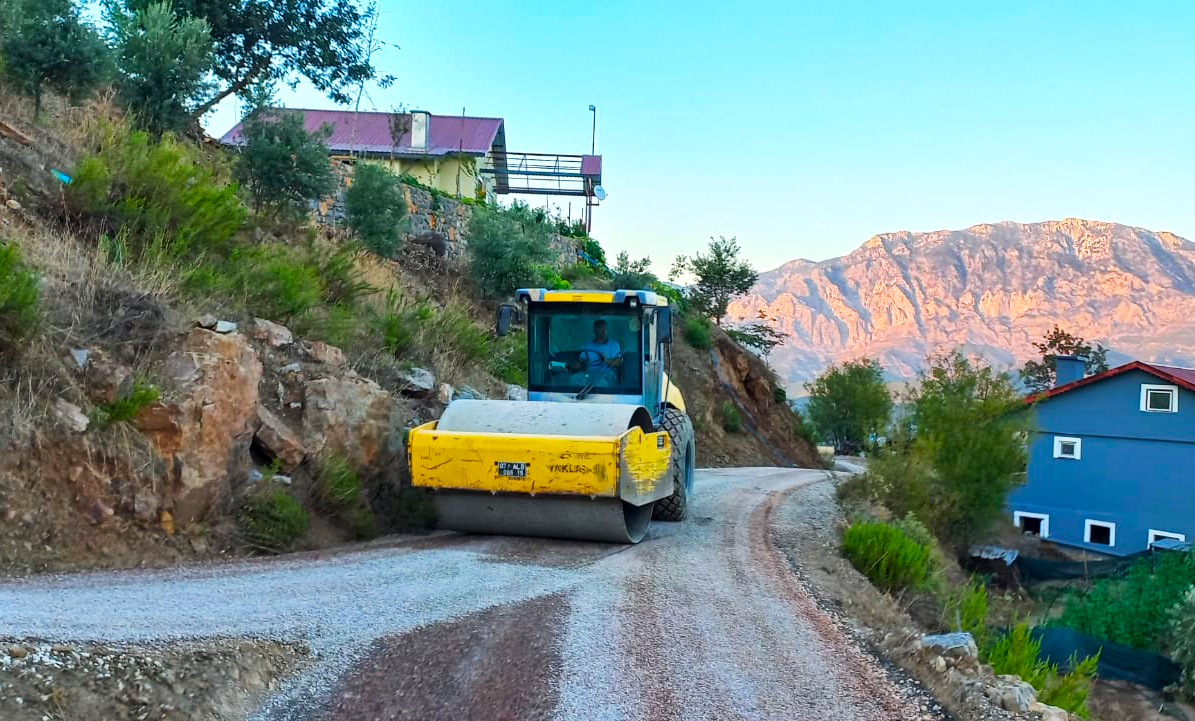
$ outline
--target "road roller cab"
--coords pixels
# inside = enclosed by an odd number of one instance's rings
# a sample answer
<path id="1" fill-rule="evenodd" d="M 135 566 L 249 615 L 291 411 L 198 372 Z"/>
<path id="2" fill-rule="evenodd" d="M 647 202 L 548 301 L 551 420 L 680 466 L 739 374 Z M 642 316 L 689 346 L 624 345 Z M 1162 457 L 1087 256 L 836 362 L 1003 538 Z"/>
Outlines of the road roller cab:
<path id="1" fill-rule="evenodd" d="M 670 353 L 672 314 L 666 298 L 651 291 L 557 291 L 524 288 L 515 295 L 525 309 L 528 362 L 528 401 L 462 400 L 451 403 L 439 420 L 413 429 L 407 439 L 413 486 L 433 489 L 441 527 L 473 532 L 560 537 L 635 543 L 643 537 L 651 519 L 677 521 L 685 517 L 695 462 L 694 433 L 680 391 L 669 382 L 666 370 Z M 498 332 L 505 335 L 520 312 L 516 306 L 504 306 L 499 315 Z"/>

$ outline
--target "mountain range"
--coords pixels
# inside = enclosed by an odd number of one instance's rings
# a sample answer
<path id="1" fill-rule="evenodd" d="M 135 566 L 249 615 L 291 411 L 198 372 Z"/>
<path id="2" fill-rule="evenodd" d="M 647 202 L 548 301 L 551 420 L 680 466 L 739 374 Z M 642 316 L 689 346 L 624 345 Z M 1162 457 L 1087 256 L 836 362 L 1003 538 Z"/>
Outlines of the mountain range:
<path id="1" fill-rule="evenodd" d="M 1013 368 L 1035 354 L 1030 342 L 1040 339 L 1054 324 L 1110 349 L 1110 363 L 1132 358 L 1182 365 L 1195 359 L 1195 243 L 1169 233 L 1080 218 L 1025 224 L 1009 222 L 976 225 L 962 230 L 886 233 L 872 237 L 849 255 L 819 262 L 798 259 L 761 274 L 751 293 L 733 300 L 726 317 L 730 323 L 755 321 L 762 314 L 791 337 L 771 354 L 771 363 L 794 391 L 834 362 L 866 356 L 879 359 L 890 380 L 914 378 L 929 355 L 957 348 L 983 356 L 998 367 Z"/>

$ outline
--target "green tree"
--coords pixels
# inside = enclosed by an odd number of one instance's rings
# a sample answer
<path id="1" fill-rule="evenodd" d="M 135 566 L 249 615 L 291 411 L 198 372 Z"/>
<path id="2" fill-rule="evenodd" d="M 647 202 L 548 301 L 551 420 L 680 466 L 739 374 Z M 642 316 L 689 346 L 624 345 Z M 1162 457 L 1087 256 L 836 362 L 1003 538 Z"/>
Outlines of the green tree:
<path id="1" fill-rule="evenodd" d="M 266 78 L 305 79 L 338 104 L 347 104 L 352 98 L 351 90 L 376 77 L 366 41 L 375 7 L 371 5 L 361 10 L 353 0 L 175 0 L 173 11 L 180 20 L 190 17 L 202 18 L 209 24 L 215 47 L 214 74 L 217 82 L 212 93 L 191 110 L 191 116 L 197 119 L 226 97 L 240 93 Z M 156 0 L 125 0 L 130 11 L 143 10 Z M 385 87 L 393 80 L 387 75 L 380 84 Z"/>
<path id="2" fill-rule="evenodd" d="M 137 122 L 156 138 L 166 131 L 180 131 L 192 122 L 191 112 L 211 90 L 208 72 L 212 69 L 213 47 L 208 23 L 200 18 L 176 18 L 169 2 L 153 3 L 134 13 L 127 12 L 117 0 L 106 0 L 105 11 L 115 50 L 121 96 Z"/>
<path id="3" fill-rule="evenodd" d="M 657 280 L 656 276 L 650 271 L 651 260 L 648 256 L 633 261 L 627 251 L 620 251 L 617 256 L 615 264 L 611 269 L 611 286 L 616 289 L 649 289 Z"/>
<path id="4" fill-rule="evenodd" d="M 352 184 L 345 193 L 345 207 L 348 225 L 371 251 L 383 257 L 393 258 L 399 247 L 399 224 L 406 210 L 406 203 L 399 178 L 380 165 L 359 162 L 355 170 Z"/>
<path id="5" fill-rule="evenodd" d="M 70 0 L 17 0 L 11 12 L 12 28 L 4 28 L 1 52 L 3 56 L 6 80 L 34 99 L 35 116 L 40 115 L 43 96 L 47 90 L 67 95 L 75 102 L 103 83 L 110 73 L 111 59 L 109 50 L 96 30 L 82 22 L 77 9 Z"/>
<path id="6" fill-rule="evenodd" d="M 758 275 L 748 261 L 739 259 L 740 248 L 735 238 L 728 239 L 721 237 L 717 239 L 711 238 L 707 254 L 696 253 L 692 257 L 678 256 L 672 269 L 672 279 L 689 272 L 696 278 L 696 284 L 690 291 L 688 297 L 690 306 L 719 325 L 727 310 L 729 303 L 734 297 L 747 293 L 755 285 Z"/>
<path id="7" fill-rule="evenodd" d="M 548 262 L 552 255 L 549 242 L 550 230 L 536 215 L 523 204 L 516 204 L 509 210 L 477 208 L 474 213 L 470 228 L 468 250 L 470 257 L 470 273 L 481 294 L 488 298 L 498 298 L 510 295 L 518 288 L 532 286 L 541 281 L 540 271 L 536 267 Z"/>
<path id="8" fill-rule="evenodd" d="M 303 113 L 298 111 L 259 109 L 247 117 L 242 124 L 244 143 L 235 175 L 251 195 L 256 212 L 265 208 L 277 213 L 286 211 L 299 212 L 306 202 L 327 196 L 335 189 L 336 179 L 329 161 L 326 141 L 332 130 L 327 125 L 315 133 L 306 131 Z"/>
<path id="9" fill-rule="evenodd" d="M 916 514 L 944 540 L 961 546 L 976 540 L 1002 515 L 1008 494 L 1025 470 L 1026 460 L 1025 436 L 1029 423 L 1021 395 L 1007 374 L 995 372 L 988 366 L 970 361 L 956 352 L 936 358 L 930 368 L 921 374 L 917 388 L 909 398 L 910 419 L 916 432 L 911 451 L 926 460 L 932 469 L 931 486 L 932 509 L 922 509 Z"/>
<path id="10" fill-rule="evenodd" d="M 832 366 L 811 383 L 804 384 L 811 397 L 805 412 L 821 434 L 842 452 L 856 452 L 865 447 L 871 435 L 882 431 L 888 424 L 892 408 L 892 399 L 884 382 L 882 369 L 877 360 L 862 358 Z"/>
<path id="11" fill-rule="evenodd" d="M 1042 342 L 1033 342 L 1034 346 L 1041 355 L 1041 360 L 1028 360 L 1020 372 L 1022 380 L 1033 392 L 1042 392 L 1053 387 L 1056 376 L 1056 366 L 1054 356 L 1059 355 L 1066 356 L 1071 355 L 1086 358 L 1085 375 L 1092 375 L 1109 370 L 1106 358 L 1107 348 L 1097 343 L 1094 347 L 1086 342 L 1083 338 L 1075 336 L 1055 325 L 1043 338 Z"/>

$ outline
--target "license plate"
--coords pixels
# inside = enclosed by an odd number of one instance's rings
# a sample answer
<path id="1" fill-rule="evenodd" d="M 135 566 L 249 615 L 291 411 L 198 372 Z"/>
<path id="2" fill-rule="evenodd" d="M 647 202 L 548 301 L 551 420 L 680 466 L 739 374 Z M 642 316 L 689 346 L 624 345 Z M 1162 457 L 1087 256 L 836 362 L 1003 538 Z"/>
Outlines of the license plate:
<path id="1" fill-rule="evenodd" d="M 525 478 L 527 474 L 528 462 L 497 462 L 498 470 L 498 475 L 506 477 L 519 478 Z"/>

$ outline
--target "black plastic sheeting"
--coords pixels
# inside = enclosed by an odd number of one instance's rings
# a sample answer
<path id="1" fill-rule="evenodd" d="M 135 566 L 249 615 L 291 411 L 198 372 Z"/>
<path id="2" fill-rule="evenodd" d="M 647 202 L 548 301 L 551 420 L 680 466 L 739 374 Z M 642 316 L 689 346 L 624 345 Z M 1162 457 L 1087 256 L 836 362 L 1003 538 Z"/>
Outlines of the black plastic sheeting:
<path id="1" fill-rule="evenodd" d="M 1032 636 L 1041 642 L 1040 659 L 1057 665 L 1061 671 L 1068 671 L 1071 658 L 1083 659 L 1099 652 L 1097 675 L 1100 679 L 1128 681 L 1158 690 L 1180 681 L 1181 667 L 1176 662 L 1164 656 L 1104 641 L 1070 629 L 1054 627 L 1037 627 L 1032 630 Z"/>
<path id="2" fill-rule="evenodd" d="M 1037 582 L 1055 580 L 1072 580 L 1108 577 L 1123 574 L 1129 566 L 1141 559 L 1151 556 L 1151 550 L 1113 559 L 1089 561 L 1084 562 L 1054 561 L 1018 556 L 1012 564 L 1023 583 L 1030 584 Z"/>

